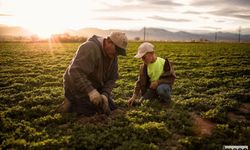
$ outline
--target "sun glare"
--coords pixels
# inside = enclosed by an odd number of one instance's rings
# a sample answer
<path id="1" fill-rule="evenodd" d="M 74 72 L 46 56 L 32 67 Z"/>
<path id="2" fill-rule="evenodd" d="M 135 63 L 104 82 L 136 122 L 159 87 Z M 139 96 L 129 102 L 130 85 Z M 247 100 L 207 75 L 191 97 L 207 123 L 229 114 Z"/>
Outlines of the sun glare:
<path id="1" fill-rule="evenodd" d="M 60 31 L 55 29 L 51 27 L 47 28 L 45 26 L 44 28 L 40 26 L 39 27 L 37 26 L 33 27 L 28 27 L 29 30 L 33 33 L 41 38 L 49 38 L 52 36 L 50 35 L 61 33 L 63 33 L 63 31 Z"/>
<path id="2" fill-rule="evenodd" d="M 48 0 L 37 1 L 29 0 L 25 0 L 21 1 L 16 1 L 16 3 L 6 1 L 5 5 L 7 9 L 3 11 L 7 12 L 13 16 L 5 18 L 9 18 L 8 22 L 16 26 L 20 26 L 39 36 L 41 38 L 49 38 L 52 34 L 63 33 L 67 29 L 75 29 L 84 27 L 89 20 L 90 16 L 89 15 L 93 5 L 84 5 L 84 1 L 78 0 L 66 1 L 68 0 L 52 0 L 54 1 Z M 24 3 L 27 4 L 28 5 L 24 5 Z"/>
<path id="3" fill-rule="evenodd" d="M 50 38 L 53 33 L 50 33 L 46 32 L 48 33 L 44 33 L 40 32 L 42 33 L 37 33 L 37 35 L 41 38 L 46 38 L 44 39 Z"/>

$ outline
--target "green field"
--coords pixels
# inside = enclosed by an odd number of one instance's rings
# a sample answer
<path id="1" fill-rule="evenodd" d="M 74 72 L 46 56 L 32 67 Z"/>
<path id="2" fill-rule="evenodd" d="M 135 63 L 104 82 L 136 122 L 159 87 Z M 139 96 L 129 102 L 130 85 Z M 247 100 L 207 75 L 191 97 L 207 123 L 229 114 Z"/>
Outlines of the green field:
<path id="1" fill-rule="evenodd" d="M 166 57 L 173 61 L 177 77 L 173 90 L 172 98 L 173 102 L 170 106 L 164 105 L 156 101 L 144 101 L 141 106 L 127 107 L 127 101 L 132 95 L 134 84 L 137 79 L 139 65 L 142 61 L 133 58 L 140 43 L 130 42 L 128 48 L 127 57 L 119 57 L 119 71 L 120 77 L 113 92 L 113 99 L 118 106 L 124 108 L 124 113 L 109 117 L 101 116 L 94 118 L 98 120 L 82 121 L 73 114 L 63 115 L 57 114 L 53 111 L 63 100 L 63 74 L 75 53 L 80 43 L 52 43 L 0 43 L 0 144 L 0 149 L 58 149 L 62 148 L 73 149 L 155 149 L 222 149 L 224 145 L 250 145 L 250 52 L 250 44 L 224 43 L 155 43 L 157 56 Z M 199 121 L 204 121 L 212 128 L 205 133 L 200 131 L 201 127 Z"/>

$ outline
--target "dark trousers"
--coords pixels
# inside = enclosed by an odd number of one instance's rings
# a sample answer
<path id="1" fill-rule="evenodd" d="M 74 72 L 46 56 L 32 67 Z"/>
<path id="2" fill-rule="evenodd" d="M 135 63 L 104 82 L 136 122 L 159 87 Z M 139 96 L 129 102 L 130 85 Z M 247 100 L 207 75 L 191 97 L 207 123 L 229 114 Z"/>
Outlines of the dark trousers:
<path id="1" fill-rule="evenodd" d="M 165 102 L 169 102 L 171 97 L 172 90 L 171 86 L 170 86 L 167 84 L 160 84 L 156 89 L 156 90 L 151 89 L 147 89 L 147 90 L 143 96 L 142 95 L 141 100 L 149 99 L 153 99 L 155 98 L 160 100 L 161 101 Z"/>
<path id="2" fill-rule="evenodd" d="M 71 102 L 71 106 L 69 110 L 70 112 L 74 112 L 78 114 L 79 115 L 84 115 L 89 116 L 94 115 L 99 113 L 103 113 L 102 109 L 99 107 L 90 102 L 88 95 L 83 94 L 74 92 L 73 90 L 68 89 L 64 87 L 65 97 Z M 111 111 L 116 109 L 117 108 L 114 103 L 111 97 L 108 98 L 109 104 L 109 106 Z"/>

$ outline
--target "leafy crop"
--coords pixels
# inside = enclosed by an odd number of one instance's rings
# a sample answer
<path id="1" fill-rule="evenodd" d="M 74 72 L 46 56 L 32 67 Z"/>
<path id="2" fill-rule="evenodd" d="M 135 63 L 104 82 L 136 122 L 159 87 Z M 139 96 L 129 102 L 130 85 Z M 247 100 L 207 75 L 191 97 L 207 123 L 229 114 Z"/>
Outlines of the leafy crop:
<path id="1" fill-rule="evenodd" d="M 170 106 L 156 101 L 144 101 L 140 106 L 128 107 L 126 102 L 132 94 L 141 61 L 133 58 L 140 43 L 130 42 L 126 57 L 119 57 L 119 79 L 113 93 L 113 98 L 117 105 L 126 111 L 116 116 L 102 119 L 107 121 L 81 123 L 74 114 L 61 115 L 54 112 L 55 108 L 63 101 L 63 74 L 75 53 L 80 43 L 0 43 L 0 50 L 0 141 L 2 149 L 57 149 L 61 148 L 72 149 L 161 149 L 222 149 L 222 145 L 250 145 L 250 126 L 249 114 L 244 114 L 247 120 L 230 120 L 227 113 L 232 112 L 240 113 L 239 108 L 242 104 L 249 103 L 250 97 L 250 44 L 224 43 L 174 43 L 154 42 L 157 55 L 163 58 L 167 57 L 173 61 L 177 77 L 173 90 L 172 98 L 173 102 Z M 193 121 L 189 112 L 194 112 L 204 118 L 213 121 L 217 125 L 210 136 L 195 135 Z"/>

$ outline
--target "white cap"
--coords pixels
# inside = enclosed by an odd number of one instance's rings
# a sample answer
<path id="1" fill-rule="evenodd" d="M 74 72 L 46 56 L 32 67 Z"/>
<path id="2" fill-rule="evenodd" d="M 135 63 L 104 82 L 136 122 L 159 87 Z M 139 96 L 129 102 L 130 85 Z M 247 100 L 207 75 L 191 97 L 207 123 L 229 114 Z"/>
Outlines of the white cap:
<path id="1" fill-rule="evenodd" d="M 118 55 L 123 55 L 125 56 L 126 54 L 126 50 L 128 42 L 127 35 L 126 37 L 125 33 L 121 32 L 111 32 L 111 35 L 110 33 L 109 37 L 116 46 L 116 48 Z"/>
<path id="2" fill-rule="evenodd" d="M 146 53 L 150 52 L 154 52 L 154 45 L 150 44 L 152 43 L 145 42 L 143 43 L 139 46 L 137 54 L 133 57 L 138 58 L 142 58 Z"/>

